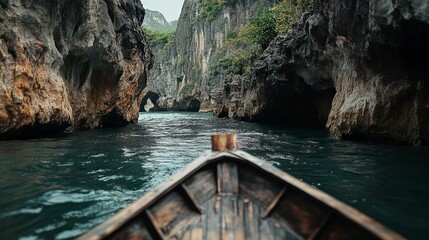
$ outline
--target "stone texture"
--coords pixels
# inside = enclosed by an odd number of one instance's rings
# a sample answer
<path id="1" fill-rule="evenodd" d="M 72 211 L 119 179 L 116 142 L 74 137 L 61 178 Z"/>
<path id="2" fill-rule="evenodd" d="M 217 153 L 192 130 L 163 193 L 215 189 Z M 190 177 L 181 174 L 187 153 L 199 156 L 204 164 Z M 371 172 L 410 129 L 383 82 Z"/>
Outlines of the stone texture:
<path id="1" fill-rule="evenodd" d="M 53 133 L 60 133 L 66 130 L 87 129 L 122 125 L 137 121 L 140 102 L 143 97 L 142 91 L 146 86 L 147 71 L 151 66 L 151 54 L 140 27 L 144 17 L 144 9 L 139 0 L 96 0 L 74 1 L 58 0 L 48 1 L 38 0 L 34 1 L 24 0 L 0 0 L 0 138 L 22 138 L 37 137 Z"/>
<path id="2" fill-rule="evenodd" d="M 223 86 L 224 79 L 210 79 L 206 78 L 210 60 L 213 56 L 218 48 L 224 44 L 227 38 L 228 32 L 236 32 L 244 25 L 250 22 L 250 19 L 254 17 L 261 8 L 266 8 L 273 5 L 278 0 L 251 0 L 229 1 L 216 15 L 213 19 L 203 16 L 203 10 L 202 1 L 198 0 L 185 0 L 179 20 L 175 40 L 175 44 L 164 46 L 152 46 L 155 57 L 154 67 L 149 76 L 148 81 L 148 89 L 159 94 L 161 96 L 157 104 L 162 108 L 172 110 L 195 110 L 195 104 L 188 104 L 196 100 L 201 103 L 200 109 L 211 110 L 216 101 L 219 93 Z"/>
<path id="3" fill-rule="evenodd" d="M 348 1 L 336 0 L 330 1 L 314 0 L 311 11 L 305 14 L 294 27 L 292 33 L 277 38 L 263 54 L 251 73 L 236 79 L 227 79 L 224 94 L 216 109 L 217 115 L 253 120 L 266 121 L 273 120 L 311 126 L 324 125 L 333 136 L 346 139 L 405 144 L 429 144 L 429 94 L 427 73 L 429 49 L 429 3 L 424 0 L 354 0 Z"/>

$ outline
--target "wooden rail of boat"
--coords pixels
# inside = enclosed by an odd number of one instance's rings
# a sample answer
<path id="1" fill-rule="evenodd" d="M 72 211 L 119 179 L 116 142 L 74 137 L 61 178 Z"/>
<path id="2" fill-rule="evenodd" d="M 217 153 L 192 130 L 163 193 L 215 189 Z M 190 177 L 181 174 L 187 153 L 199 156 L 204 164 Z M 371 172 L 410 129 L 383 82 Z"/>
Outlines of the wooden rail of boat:
<path id="1" fill-rule="evenodd" d="M 236 136 L 232 135 L 212 136 L 212 146 L 213 150 L 205 153 L 178 173 L 107 221 L 80 237 L 79 239 L 215 239 L 394 239 L 405 239 L 372 219 L 343 203 L 263 161 L 237 149 Z"/>

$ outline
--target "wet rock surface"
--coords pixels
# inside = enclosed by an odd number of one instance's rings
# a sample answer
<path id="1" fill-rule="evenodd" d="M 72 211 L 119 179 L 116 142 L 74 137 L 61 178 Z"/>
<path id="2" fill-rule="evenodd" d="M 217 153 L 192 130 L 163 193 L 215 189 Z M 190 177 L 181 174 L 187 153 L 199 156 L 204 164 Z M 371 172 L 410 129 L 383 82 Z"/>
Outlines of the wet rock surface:
<path id="1" fill-rule="evenodd" d="M 103 127 L 120 126 L 137 121 L 140 103 L 143 97 L 142 91 L 146 86 L 146 77 L 152 63 L 150 51 L 140 27 L 144 17 L 144 9 L 139 1 L 129 0 L 51 1 L 1 0 L 0 5 L 0 139 L 36 137 L 80 129 L 89 129 Z"/>

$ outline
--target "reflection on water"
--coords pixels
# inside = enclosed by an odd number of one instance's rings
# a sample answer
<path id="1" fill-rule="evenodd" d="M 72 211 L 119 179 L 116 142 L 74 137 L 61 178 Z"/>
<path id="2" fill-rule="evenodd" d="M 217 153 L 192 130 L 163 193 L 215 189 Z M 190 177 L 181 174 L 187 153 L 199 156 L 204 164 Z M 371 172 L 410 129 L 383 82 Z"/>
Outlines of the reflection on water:
<path id="1" fill-rule="evenodd" d="M 240 148 L 261 158 L 355 207 L 408 237 L 416 239 L 429 233 L 429 187 L 429 176 L 425 170 L 429 168 L 429 152 L 427 148 L 415 148 L 361 144 L 335 140 L 327 137 L 324 131 L 294 129 L 213 118 L 210 114 L 192 113 L 142 113 L 138 124 L 118 129 L 106 129 L 75 133 L 60 139 L 0 142 L 0 239 L 65 239 L 75 237 L 101 222 L 169 177 L 210 147 L 210 135 L 217 133 L 234 132 L 239 134 Z"/>

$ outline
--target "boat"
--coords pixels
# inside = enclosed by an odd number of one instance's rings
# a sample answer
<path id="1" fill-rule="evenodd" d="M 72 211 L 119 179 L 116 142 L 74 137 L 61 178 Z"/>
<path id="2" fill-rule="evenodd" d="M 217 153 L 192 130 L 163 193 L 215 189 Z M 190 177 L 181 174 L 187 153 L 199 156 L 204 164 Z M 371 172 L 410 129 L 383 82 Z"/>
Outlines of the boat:
<path id="1" fill-rule="evenodd" d="M 395 240 L 404 238 L 376 221 L 345 204 L 301 181 L 266 162 L 238 149 L 236 134 L 212 136 L 212 150 L 205 153 L 179 172 L 105 222 L 79 237 L 78 240 L 89 239 L 236 239 L 387 239 Z"/>

